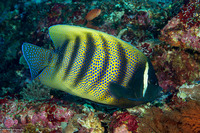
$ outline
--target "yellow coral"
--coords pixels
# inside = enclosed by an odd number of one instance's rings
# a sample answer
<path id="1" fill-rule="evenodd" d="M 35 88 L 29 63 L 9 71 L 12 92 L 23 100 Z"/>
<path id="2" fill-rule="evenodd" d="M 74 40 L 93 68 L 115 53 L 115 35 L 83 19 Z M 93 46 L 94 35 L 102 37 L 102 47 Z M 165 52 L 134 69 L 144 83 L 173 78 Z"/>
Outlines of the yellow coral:
<path id="1" fill-rule="evenodd" d="M 183 93 L 187 95 L 185 96 L 191 98 L 189 99 L 200 101 L 200 85 L 182 85 L 179 89 L 179 94 L 183 94 Z"/>
<path id="2" fill-rule="evenodd" d="M 88 116 L 85 120 L 83 120 L 79 118 L 78 121 L 82 126 L 88 129 L 94 128 L 93 129 L 93 131 L 91 132 L 96 133 L 103 133 L 104 132 L 104 128 L 101 126 L 101 122 L 99 121 L 98 117 L 95 117 L 93 112 L 90 112 Z"/>
<path id="3" fill-rule="evenodd" d="M 92 112 L 88 113 L 90 114 L 75 114 L 75 116 L 70 120 L 68 124 L 64 129 L 64 133 L 68 133 L 78 131 L 78 128 L 80 131 L 82 127 L 83 127 L 87 129 L 92 133 L 104 133 L 104 127 L 101 126 L 101 123 L 98 117 Z"/>

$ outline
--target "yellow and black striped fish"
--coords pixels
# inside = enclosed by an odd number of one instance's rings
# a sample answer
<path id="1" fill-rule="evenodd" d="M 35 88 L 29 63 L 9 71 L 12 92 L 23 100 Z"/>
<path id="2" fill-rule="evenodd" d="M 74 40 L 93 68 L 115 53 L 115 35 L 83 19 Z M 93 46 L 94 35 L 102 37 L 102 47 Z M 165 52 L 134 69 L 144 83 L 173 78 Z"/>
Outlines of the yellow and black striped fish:
<path id="1" fill-rule="evenodd" d="M 121 107 L 129 107 L 141 104 L 146 102 L 151 101 L 160 96 L 161 89 L 158 84 L 152 64 L 149 60 L 143 53 L 133 46 L 115 37 L 102 32 L 91 29 L 65 25 L 56 25 L 49 28 L 49 34 L 55 46 L 55 50 L 49 50 L 25 42 L 22 47 L 23 54 L 30 68 L 32 79 L 37 78 L 44 84 L 53 88 L 59 89 L 74 95 L 94 101 L 99 103 Z"/>

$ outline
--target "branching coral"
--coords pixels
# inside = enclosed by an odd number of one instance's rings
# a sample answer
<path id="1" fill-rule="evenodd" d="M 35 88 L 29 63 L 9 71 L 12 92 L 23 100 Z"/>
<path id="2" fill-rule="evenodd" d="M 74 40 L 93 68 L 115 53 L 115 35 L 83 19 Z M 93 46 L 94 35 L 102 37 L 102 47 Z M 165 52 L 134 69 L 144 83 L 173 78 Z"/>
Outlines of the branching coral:
<path id="1" fill-rule="evenodd" d="M 200 107 L 200 103 L 199 103 L 195 101 L 189 101 L 189 102 L 185 104 L 178 108 L 176 108 L 172 111 L 166 111 L 162 112 L 162 110 L 158 108 L 154 107 L 150 109 L 148 109 L 147 113 L 142 118 L 138 118 L 141 123 L 139 125 L 138 131 L 142 133 L 152 132 L 161 133 L 168 133 L 166 132 L 173 133 L 198 133 L 200 132 L 200 113 L 199 115 Z"/>

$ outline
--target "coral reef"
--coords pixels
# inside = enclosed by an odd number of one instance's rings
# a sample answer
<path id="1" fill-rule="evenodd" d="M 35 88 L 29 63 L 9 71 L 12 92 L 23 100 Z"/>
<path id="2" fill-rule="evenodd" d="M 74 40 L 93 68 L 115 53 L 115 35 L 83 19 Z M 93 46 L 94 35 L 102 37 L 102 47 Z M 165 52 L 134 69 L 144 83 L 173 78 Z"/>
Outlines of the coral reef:
<path id="1" fill-rule="evenodd" d="M 176 95 L 180 95 L 178 96 L 183 99 L 189 98 L 193 100 L 200 101 L 200 85 L 198 84 L 194 85 L 196 84 L 188 85 L 185 84 L 180 87 L 179 88 L 179 93 Z"/>
<path id="2" fill-rule="evenodd" d="M 5 101 L 1 103 L 0 110 L 0 125 L 1 125 L 0 129 L 9 128 L 7 129 L 14 128 L 20 128 L 25 130 L 23 131 L 29 130 L 27 129 L 31 128 L 31 130 L 35 130 L 36 128 L 40 129 L 47 128 L 44 130 L 55 131 L 61 131 L 60 124 L 61 126 L 61 122 L 68 122 L 73 116 L 75 112 L 74 109 L 71 108 L 69 104 L 64 106 L 58 105 L 56 100 L 48 101 L 50 102 L 29 102 L 25 100 L 8 100 L 10 101 Z M 30 125 L 35 125 L 31 127 Z"/>
<path id="3" fill-rule="evenodd" d="M 187 4 L 183 6 L 179 14 L 170 20 L 166 26 L 161 30 L 161 35 L 160 39 L 168 43 L 173 46 L 178 46 L 185 49 L 185 48 L 189 48 L 194 50 L 200 52 L 200 29 L 199 31 L 200 18 L 198 17 L 198 13 L 200 10 L 200 4 L 198 0 L 193 0 L 195 1 L 191 1 Z"/>
<path id="4" fill-rule="evenodd" d="M 136 120 L 136 116 L 134 116 L 127 112 L 120 113 L 116 112 L 114 112 L 112 116 L 112 118 L 111 122 L 109 126 L 109 130 L 112 132 L 116 132 L 115 133 L 122 131 L 121 132 L 125 130 L 127 128 L 128 131 L 133 131 L 131 132 L 136 133 L 136 131 L 138 127 L 138 121 Z"/>
<path id="5" fill-rule="evenodd" d="M 200 109 L 200 103 L 195 101 L 190 101 L 186 103 L 181 105 L 182 106 L 178 108 L 174 108 L 173 110 L 164 111 L 164 113 L 161 109 L 154 107 L 153 107 L 147 110 L 147 111 L 142 118 L 138 118 L 139 122 L 140 120 L 138 131 L 139 132 L 143 133 L 144 132 L 170 132 L 177 133 L 182 132 L 184 133 L 189 132 L 196 133 L 200 132 L 200 117 L 199 113 Z"/>
<path id="6" fill-rule="evenodd" d="M 70 133 L 74 132 L 83 133 L 99 132 L 118 133 L 122 132 L 125 133 L 137 132 L 141 133 L 156 132 L 188 132 L 200 133 L 200 118 L 199 113 L 200 109 L 199 96 L 200 87 L 199 83 L 200 79 L 200 45 L 199 15 L 200 5 L 199 0 L 168 0 L 139 0 L 135 1 L 131 0 L 109 1 L 99 0 L 101 1 L 59 0 L 48 1 L 46 0 L 16 1 L 6 1 L 0 1 L 0 11 L 2 12 L 0 16 L 0 55 L 2 59 L 0 67 L 0 129 L 3 133 L 15 128 L 20 132 L 61 132 Z M 61 91 L 54 90 L 42 85 L 36 81 L 30 81 L 31 77 L 28 66 L 23 57 L 21 49 L 21 45 L 25 42 L 31 42 L 35 45 L 50 49 L 55 49 L 48 34 L 48 28 L 56 24 L 66 24 L 92 28 L 102 31 L 117 37 L 133 45 L 142 51 L 151 60 L 157 75 L 159 83 L 165 93 L 170 91 L 171 93 L 151 103 L 128 109 L 119 109 L 101 106 L 95 103 L 72 96 Z"/>
<path id="7" fill-rule="evenodd" d="M 114 133 L 133 133 L 130 131 L 128 131 L 128 129 L 127 125 L 123 124 L 122 125 L 114 129 Z"/>
<path id="8" fill-rule="evenodd" d="M 65 127 L 64 132 L 67 133 L 78 131 L 78 133 L 83 133 L 87 132 L 90 133 L 104 133 L 104 126 L 103 128 L 99 119 L 94 113 L 95 112 L 91 112 L 88 114 L 75 114 L 73 118 L 69 121 L 68 125 Z"/>
<path id="9" fill-rule="evenodd" d="M 170 91 L 168 90 L 173 90 L 178 86 L 180 86 L 185 83 L 190 83 L 195 80 L 198 81 L 200 77 L 199 68 L 200 70 L 200 65 L 193 55 L 185 51 L 181 50 L 172 49 L 168 47 L 165 44 L 164 46 L 158 45 L 160 46 L 155 46 L 153 55 L 152 59 L 152 63 L 156 72 L 160 86 L 165 90 Z"/>
<path id="10" fill-rule="evenodd" d="M 42 100 L 49 99 L 51 98 L 50 91 L 50 87 L 48 87 L 44 85 L 43 85 L 37 81 L 33 80 L 31 83 L 27 83 L 26 86 L 27 87 L 24 87 L 20 93 L 23 97 L 24 99 L 29 100 Z"/>
<path id="11" fill-rule="evenodd" d="M 27 133 L 34 132 L 32 133 L 36 132 L 49 133 L 51 132 L 51 130 L 47 128 L 43 127 L 45 128 L 39 127 L 30 123 L 26 125 L 23 130 L 24 133 Z"/>

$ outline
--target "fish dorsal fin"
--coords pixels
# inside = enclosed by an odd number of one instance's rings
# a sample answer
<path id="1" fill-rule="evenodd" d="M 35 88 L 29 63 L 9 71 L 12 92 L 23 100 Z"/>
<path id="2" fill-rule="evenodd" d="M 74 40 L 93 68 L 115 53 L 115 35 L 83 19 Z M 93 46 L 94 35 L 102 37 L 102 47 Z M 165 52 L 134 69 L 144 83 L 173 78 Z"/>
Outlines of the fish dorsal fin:
<path id="1" fill-rule="evenodd" d="M 103 33 L 92 29 L 80 27 L 79 26 L 63 25 L 54 25 L 49 28 L 49 34 L 53 42 L 56 49 L 59 47 L 60 47 L 66 42 L 71 41 L 75 41 L 75 39 L 79 36 L 80 38 L 80 36 L 84 37 L 87 35 L 85 34 L 92 33 L 99 33 L 103 34 Z"/>
<path id="2" fill-rule="evenodd" d="M 27 43 L 25 43 L 22 45 L 22 49 L 23 55 L 29 66 L 31 74 L 32 79 L 35 79 L 48 65 L 48 59 L 50 52 L 50 50 L 47 50 L 43 48 L 41 48 L 35 45 Z"/>

